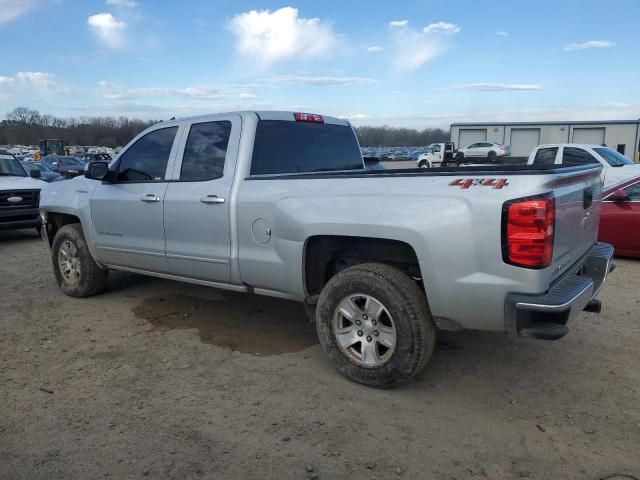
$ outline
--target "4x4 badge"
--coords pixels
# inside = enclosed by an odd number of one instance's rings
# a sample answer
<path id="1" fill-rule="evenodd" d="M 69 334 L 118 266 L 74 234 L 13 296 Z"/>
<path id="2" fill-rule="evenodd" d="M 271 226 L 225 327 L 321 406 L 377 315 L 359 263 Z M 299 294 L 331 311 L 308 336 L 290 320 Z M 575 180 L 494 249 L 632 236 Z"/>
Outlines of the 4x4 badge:
<path id="1" fill-rule="evenodd" d="M 485 179 L 475 178 L 477 179 L 465 178 L 467 179 L 461 178 L 463 179 L 456 179 L 451 182 L 448 186 L 457 186 L 463 189 L 468 189 L 473 186 L 482 186 L 491 187 L 494 189 L 501 189 L 509 185 L 508 180 L 504 178 L 500 179 L 495 179 L 491 178 Z"/>

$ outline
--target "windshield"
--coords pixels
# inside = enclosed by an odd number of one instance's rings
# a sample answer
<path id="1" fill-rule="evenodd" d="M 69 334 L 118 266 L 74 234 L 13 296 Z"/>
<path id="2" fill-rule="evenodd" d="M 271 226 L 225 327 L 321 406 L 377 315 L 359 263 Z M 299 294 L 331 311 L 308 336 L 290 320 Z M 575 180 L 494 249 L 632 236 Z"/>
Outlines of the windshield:
<path id="1" fill-rule="evenodd" d="M 632 161 L 621 154 L 607 147 L 600 148 L 594 148 L 595 153 L 596 152 L 609 163 L 612 167 L 620 167 L 626 165 L 633 165 Z"/>
<path id="2" fill-rule="evenodd" d="M 19 161 L 11 156 L 5 155 L 0 155 L 0 175 L 5 176 L 15 176 L 24 177 L 28 175 L 25 170 L 19 162 Z"/>

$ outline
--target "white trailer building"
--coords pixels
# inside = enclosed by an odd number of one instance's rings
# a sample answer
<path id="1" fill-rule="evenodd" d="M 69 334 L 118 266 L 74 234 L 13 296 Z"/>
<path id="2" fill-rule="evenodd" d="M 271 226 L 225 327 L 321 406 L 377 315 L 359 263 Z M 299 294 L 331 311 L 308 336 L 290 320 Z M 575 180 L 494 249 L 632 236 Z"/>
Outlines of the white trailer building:
<path id="1" fill-rule="evenodd" d="M 531 150 L 540 144 L 555 143 L 583 143 L 605 145 L 610 147 L 636 162 L 640 162 L 640 120 L 628 120 L 626 121 L 582 121 L 516 122 L 462 123 L 455 123 L 451 125 L 450 133 L 451 139 L 459 148 L 464 148 L 474 143 L 483 142 L 493 142 L 509 145 L 511 149 L 511 156 L 522 157 L 528 156 Z"/>

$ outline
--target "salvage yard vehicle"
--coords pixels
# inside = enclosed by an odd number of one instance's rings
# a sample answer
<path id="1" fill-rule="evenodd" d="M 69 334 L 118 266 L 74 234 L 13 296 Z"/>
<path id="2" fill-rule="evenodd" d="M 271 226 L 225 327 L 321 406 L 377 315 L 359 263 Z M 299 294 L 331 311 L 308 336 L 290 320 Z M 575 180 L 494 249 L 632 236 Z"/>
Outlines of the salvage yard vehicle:
<path id="1" fill-rule="evenodd" d="M 602 166 L 601 178 L 606 187 L 634 177 L 640 175 L 640 165 L 633 162 L 618 152 L 606 146 L 585 144 L 549 144 L 536 147 L 530 154 L 528 160 L 528 165 L 557 165 L 570 166 L 590 164 L 598 164 Z"/>
<path id="2" fill-rule="evenodd" d="M 64 180 L 63 176 L 55 172 L 50 169 L 45 165 L 40 162 L 32 161 L 22 161 L 21 164 L 29 173 L 34 170 L 38 170 L 40 173 L 40 179 L 48 183 L 58 181 Z"/>
<path id="3" fill-rule="evenodd" d="M 476 157 L 485 158 L 490 161 L 494 161 L 498 158 L 510 155 L 510 147 L 500 144 L 492 142 L 478 142 L 459 150 L 463 154 L 465 158 L 470 157 Z"/>
<path id="4" fill-rule="evenodd" d="M 614 245 L 616 255 L 631 257 L 640 257 L 640 175 L 612 186 L 603 191 L 603 203 L 598 238 Z"/>
<path id="5" fill-rule="evenodd" d="M 285 112 L 239 112 L 175 120 L 156 124 L 133 139 L 112 163 L 90 162 L 84 176 L 47 186 L 42 197 L 43 236 L 51 249 L 55 278 L 66 295 L 84 298 L 104 290 L 110 268 L 240 292 L 264 295 L 303 302 L 316 327 L 321 346 L 336 369 L 354 381 L 373 386 L 385 387 L 407 381 L 422 369 L 433 354 L 437 329 L 473 329 L 504 332 L 537 339 L 559 339 L 568 333 L 568 323 L 583 310 L 599 311 L 597 296 L 610 269 L 613 247 L 596 241 L 601 202 L 600 166 L 489 166 L 423 170 L 366 170 L 354 130 L 346 120 L 312 114 Z"/>
<path id="6" fill-rule="evenodd" d="M 42 224 L 38 209 L 41 189 L 46 184 L 39 179 L 40 171 L 28 173 L 13 155 L 5 153 L 0 153 L 0 230 L 34 228 L 39 231 Z"/>
<path id="7" fill-rule="evenodd" d="M 442 143 L 437 143 L 429 145 L 429 149 L 418 157 L 417 164 L 419 168 L 430 168 L 447 166 L 447 164 L 454 164 L 458 165 L 464 160 L 464 154 L 456 149 L 454 142 L 446 142 Z"/>
<path id="8" fill-rule="evenodd" d="M 43 156 L 40 162 L 54 172 L 59 174 L 66 178 L 72 178 L 83 173 L 85 165 L 82 160 L 76 157 L 62 156 Z"/>

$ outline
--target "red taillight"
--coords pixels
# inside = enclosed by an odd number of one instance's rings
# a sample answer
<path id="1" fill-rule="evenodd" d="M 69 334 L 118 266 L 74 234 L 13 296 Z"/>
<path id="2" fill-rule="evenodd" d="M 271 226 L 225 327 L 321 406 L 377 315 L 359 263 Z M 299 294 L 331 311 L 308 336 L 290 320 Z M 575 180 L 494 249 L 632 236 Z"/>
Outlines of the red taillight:
<path id="1" fill-rule="evenodd" d="M 320 123 L 324 123 L 324 119 L 321 115 L 305 113 L 294 113 L 294 117 L 296 121 L 303 122 Z"/>
<path id="2" fill-rule="evenodd" d="M 505 262 L 518 266 L 530 268 L 544 268 L 549 266 L 552 261 L 554 237 L 555 215 L 555 199 L 549 195 L 544 197 L 516 200 L 506 203 L 503 208 L 503 258 Z"/>

